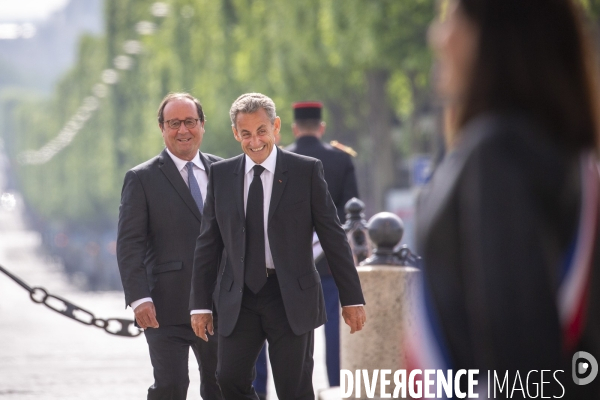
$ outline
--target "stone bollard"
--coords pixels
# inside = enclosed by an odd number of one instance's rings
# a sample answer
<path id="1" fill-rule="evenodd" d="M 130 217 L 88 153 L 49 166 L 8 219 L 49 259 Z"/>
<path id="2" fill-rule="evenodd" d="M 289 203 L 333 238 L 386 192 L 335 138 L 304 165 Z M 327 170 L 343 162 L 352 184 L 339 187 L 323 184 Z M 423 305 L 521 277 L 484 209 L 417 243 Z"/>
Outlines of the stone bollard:
<path id="1" fill-rule="evenodd" d="M 383 212 L 372 217 L 368 223 L 368 233 L 375 247 L 372 255 L 357 268 L 366 302 L 367 323 L 362 331 L 350 335 L 348 326 L 341 322 L 341 369 L 350 371 L 353 378 L 353 389 L 349 397 L 362 399 L 373 398 L 378 399 L 383 397 L 380 388 L 380 375 L 374 380 L 374 370 L 383 371 L 390 370 L 384 378 L 389 381 L 385 394 L 391 394 L 394 389 L 393 373 L 397 370 L 406 368 L 406 355 L 401 344 L 406 336 L 412 290 L 417 283 L 420 258 L 412 253 L 406 246 L 400 247 L 398 251 L 394 250 L 400 241 L 404 230 L 402 220 L 393 213 Z M 339 400 L 342 394 L 340 388 L 332 388 L 319 394 L 319 400 Z M 363 371 L 367 374 L 370 386 L 375 385 L 374 397 L 367 392 L 364 382 Z M 360 371 L 360 395 L 357 396 L 356 379 L 356 370 Z M 342 376 L 342 386 L 348 388 L 344 383 L 344 378 L 347 383 L 349 378 Z"/>

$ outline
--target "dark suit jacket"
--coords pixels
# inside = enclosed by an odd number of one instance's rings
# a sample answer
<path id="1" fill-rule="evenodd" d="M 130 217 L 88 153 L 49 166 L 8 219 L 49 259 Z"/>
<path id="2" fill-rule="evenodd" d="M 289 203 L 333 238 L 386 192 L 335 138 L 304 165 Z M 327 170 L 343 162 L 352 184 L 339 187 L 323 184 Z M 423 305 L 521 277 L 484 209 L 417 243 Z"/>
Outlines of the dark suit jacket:
<path id="1" fill-rule="evenodd" d="M 453 368 L 471 368 L 522 371 L 549 369 L 563 369 L 567 373 L 561 376 L 563 384 L 570 379 L 570 355 L 563 359 L 560 324 L 556 302 L 560 273 L 568 251 L 574 240 L 578 224 L 581 195 L 581 181 L 578 156 L 551 142 L 540 128 L 521 115 L 490 115 L 478 117 L 466 127 L 457 148 L 448 154 L 421 195 L 417 206 L 417 225 L 418 253 L 424 257 L 426 286 Z M 593 354 L 599 354 L 598 314 L 589 314 L 584 340 L 592 338 L 587 349 L 595 348 Z M 590 309 L 598 313 L 598 272 L 600 259 L 595 259 Z"/>
<path id="2" fill-rule="evenodd" d="M 325 180 L 328 186 L 328 190 L 337 209 L 338 216 L 342 224 L 345 220 L 345 213 L 344 208 L 347 201 L 354 197 L 359 197 L 354 166 L 350 155 L 322 141 L 316 137 L 310 136 L 305 136 L 297 139 L 296 142 L 286 147 L 285 150 L 318 159 L 322 162 Z"/>
<path id="3" fill-rule="evenodd" d="M 346 221 L 344 208 L 347 201 L 354 197 L 359 197 L 354 167 L 350 155 L 326 143 L 323 143 L 319 138 L 311 136 L 305 136 L 297 139 L 295 143 L 286 147 L 286 150 L 299 154 L 319 159 L 323 163 L 324 177 L 327 184 L 328 190 L 337 209 L 338 216 L 342 224 Z M 316 265 L 318 270 L 321 275 L 331 275 L 326 258 L 322 258 Z"/>
<path id="4" fill-rule="evenodd" d="M 124 180 L 119 217 L 117 245 L 117 258 L 125 294 L 126 305 L 145 297 L 152 297 L 157 313 L 157 319 L 160 325 L 190 324 L 190 317 L 188 308 L 195 242 L 200 230 L 202 217 L 185 182 L 165 149 L 156 157 L 128 171 Z M 200 153 L 200 158 L 208 174 L 212 163 L 221 159 L 213 155 Z"/>
<path id="5" fill-rule="evenodd" d="M 294 333 L 303 334 L 321 325 L 327 320 L 319 274 L 315 268 L 312 252 L 312 238 L 313 226 L 319 236 L 339 291 L 342 305 L 365 304 L 360 283 L 345 234 L 338 220 L 335 207 L 327 190 L 320 161 L 277 149 L 277 159 L 268 219 L 268 238 L 288 320 Z M 219 255 L 224 247 L 229 256 L 218 282 L 220 292 L 217 299 L 221 335 L 228 336 L 233 330 L 237 321 L 241 304 L 244 285 L 245 230 L 244 195 L 244 176 L 245 154 L 216 163 L 211 168 L 201 233 L 196 244 L 190 309 L 210 309 L 212 305 L 212 295 L 218 273 Z"/>

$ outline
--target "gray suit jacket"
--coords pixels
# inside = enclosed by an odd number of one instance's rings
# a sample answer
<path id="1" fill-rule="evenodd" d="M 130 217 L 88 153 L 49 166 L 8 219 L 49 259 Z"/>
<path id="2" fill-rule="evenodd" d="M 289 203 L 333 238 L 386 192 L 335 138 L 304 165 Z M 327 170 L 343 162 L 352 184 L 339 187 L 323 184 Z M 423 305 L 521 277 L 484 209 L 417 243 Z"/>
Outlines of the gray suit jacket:
<path id="1" fill-rule="evenodd" d="M 340 225 L 334 204 L 327 190 L 321 161 L 278 149 L 277 159 L 268 219 L 268 236 L 288 321 L 295 334 L 302 334 L 323 324 L 327 320 L 319 274 L 316 270 L 312 254 L 312 235 L 314 227 L 319 237 L 339 291 L 342 305 L 365 304 L 359 280 L 345 233 Z M 215 297 L 219 314 L 219 333 L 225 337 L 231 334 L 237 321 L 241 305 L 244 285 L 245 228 L 244 195 L 244 171 L 245 157 L 242 155 L 216 163 L 211 167 L 202 227 L 196 246 L 190 303 L 190 309 L 211 309 L 213 302 L 213 292 L 219 274 L 218 293 Z M 219 256 L 224 247 L 228 256 L 224 269 L 219 273 Z"/>
<path id="2" fill-rule="evenodd" d="M 124 289 L 126 304 L 145 297 L 151 297 L 156 307 L 157 319 L 160 325 L 190 324 L 190 317 L 188 307 L 195 241 L 200 231 L 202 217 L 185 182 L 165 149 L 156 157 L 135 167 L 126 173 L 122 193 L 118 225 L 117 258 Z M 200 153 L 200 158 L 209 174 L 211 163 L 221 159 L 213 155 Z"/>

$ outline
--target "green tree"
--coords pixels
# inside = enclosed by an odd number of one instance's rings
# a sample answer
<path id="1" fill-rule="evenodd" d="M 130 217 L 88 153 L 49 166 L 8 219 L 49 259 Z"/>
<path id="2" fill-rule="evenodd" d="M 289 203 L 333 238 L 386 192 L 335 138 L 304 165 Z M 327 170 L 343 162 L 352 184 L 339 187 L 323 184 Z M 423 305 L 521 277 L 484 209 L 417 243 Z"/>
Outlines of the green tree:
<path id="1" fill-rule="evenodd" d="M 227 157 L 241 152 L 231 133 L 228 111 L 234 99 L 243 92 L 258 91 L 273 97 L 283 121 L 283 145 L 291 142 L 292 102 L 302 100 L 320 100 L 325 102 L 329 136 L 357 148 L 361 190 L 371 212 L 382 210 L 384 191 L 393 185 L 398 157 L 402 156 L 391 132 L 400 123 L 409 133 L 417 116 L 424 112 L 429 101 L 428 80 L 431 59 L 426 44 L 426 31 L 434 10 L 433 0 L 348 0 L 342 3 L 331 0 L 307 0 L 303 2 L 276 0 L 170 0 L 168 13 L 165 17 L 152 14 L 154 0 L 105 0 L 106 32 L 103 37 L 82 37 L 76 64 L 59 82 L 51 99 L 37 99 L 5 95 L 2 105 L 2 123 L 12 133 L 6 140 L 20 189 L 31 208 L 46 223 L 73 229 L 82 225 L 104 229 L 115 229 L 122 179 L 126 170 L 157 154 L 163 145 L 156 118 L 156 109 L 162 97 L 172 91 L 189 91 L 202 101 L 207 117 L 203 150 Z M 19 164 L 17 155 L 29 150 L 41 149 L 65 127 L 91 95 L 98 105 L 67 147 L 44 164 Z M 112 69 L 119 79 L 115 84 L 98 84 L 106 69 Z M 140 41 L 143 50 L 138 54 L 123 46 L 133 40 Z M 140 21 L 154 28 L 153 34 L 140 35 Z M 122 66 L 124 57 L 131 65 Z"/>

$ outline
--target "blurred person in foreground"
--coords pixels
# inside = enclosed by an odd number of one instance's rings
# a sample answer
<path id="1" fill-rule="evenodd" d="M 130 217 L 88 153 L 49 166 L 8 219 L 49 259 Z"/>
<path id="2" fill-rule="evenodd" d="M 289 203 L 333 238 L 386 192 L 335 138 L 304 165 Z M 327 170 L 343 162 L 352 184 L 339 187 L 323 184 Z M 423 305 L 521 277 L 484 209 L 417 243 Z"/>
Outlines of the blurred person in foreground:
<path id="1" fill-rule="evenodd" d="M 215 377 L 217 362 L 217 336 L 206 342 L 197 337 L 191 328 L 188 310 L 195 243 L 202 222 L 203 206 L 211 164 L 221 158 L 199 151 L 205 130 L 205 119 L 200 102 L 188 93 L 171 93 L 164 98 L 158 109 L 158 123 L 166 148 L 157 156 L 128 171 L 123 185 L 118 227 L 117 258 L 125 294 L 126 305 L 130 305 L 134 311 L 137 323 L 144 331 L 149 348 L 155 382 L 148 390 L 148 400 L 173 400 L 186 399 L 189 385 L 188 367 L 189 349 L 193 350 L 199 365 L 201 384 L 200 393 L 204 400 L 223 399 Z"/>
<path id="2" fill-rule="evenodd" d="M 230 114 L 234 136 L 241 145 L 244 154 L 214 164 L 211 170 L 203 224 L 196 245 L 190 304 L 193 330 L 204 340 L 208 340 L 207 332 L 213 335 L 213 321 L 210 313 L 214 298 L 220 318 L 218 380 L 225 399 L 259 399 L 252 385 L 256 360 L 266 339 L 269 345 L 269 355 L 278 398 L 287 400 L 315 398 L 312 382 L 313 365 L 314 329 L 323 324 L 326 318 L 320 278 L 314 264 L 312 248 L 313 229 L 317 232 L 340 293 L 343 317 L 353 333 L 362 329 L 366 320 L 362 290 L 346 235 L 341 226 L 324 178 L 322 164 L 319 160 L 284 151 L 275 145 L 281 124 L 273 100 L 257 92 L 240 95 L 231 106 Z M 218 257 L 224 247 L 228 255 L 227 262 L 218 277 Z M 218 292 L 214 297 L 215 284 Z"/>
<path id="3" fill-rule="evenodd" d="M 540 381 L 539 370 L 563 370 L 557 375 L 560 385 L 547 373 L 544 396 L 566 394 L 565 398 L 600 398 L 600 377 L 588 386 L 575 386 L 571 377 L 571 360 L 575 352 L 585 350 L 600 360 L 600 269 L 598 231 L 598 99 L 596 73 L 596 60 L 581 10 L 570 0 L 453 0 L 441 2 L 441 15 L 430 31 L 430 40 L 438 59 L 438 90 L 450 111 L 447 154 L 418 200 L 417 213 L 418 253 L 424 257 L 424 287 L 428 319 L 438 356 L 449 369 L 480 369 L 480 384 L 487 380 L 487 370 L 495 370 L 503 380 L 507 370 L 510 388 L 518 371 L 523 382 Z M 536 370 L 538 375 L 529 379 L 527 372 Z M 431 346 L 416 350 L 431 353 Z M 506 390 L 496 397 L 509 397 Z M 519 389 L 513 398 L 525 395 Z"/>
<path id="4" fill-rule="evenodd" d="M 344 208 L 347 201 L 354 197 L 358 197 L 358 191 L 354 165 L 351 156 L 347 152 L 321 141 L 327 127 L 322 118 L 322 102 L 298 102 L 293 104 L 294 118 L 292 129 L 296 141 L 284 149 L 299 154 L 319 159 L 323 165 L 324 175 L 328 190 L 336 207 L 339 220 L 343 225 L 345 221 L 345 213 Z M 315 263 L 321 279 L 324 295 L 327 320 L 324 326 L 325 334 L 326 365 L 329 383 L 331 387 L 340 386 L 340 312 L 339 294 L 326 259 L 324 257 Z M 266 398 L 266 383 L 267 373 L 265 348 L 263 347 L 256 365 L 257 377 L 253 383 L 260 398 Z"/>

